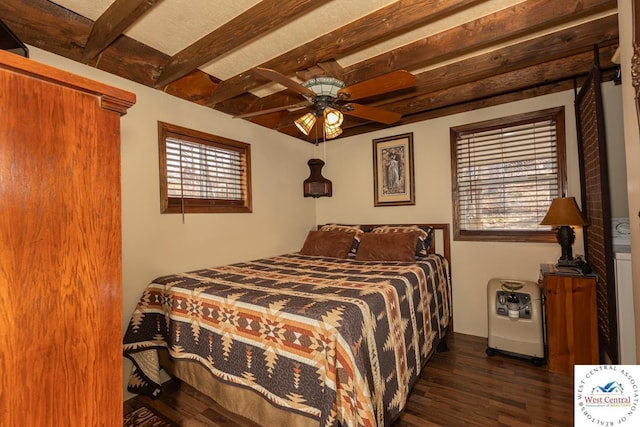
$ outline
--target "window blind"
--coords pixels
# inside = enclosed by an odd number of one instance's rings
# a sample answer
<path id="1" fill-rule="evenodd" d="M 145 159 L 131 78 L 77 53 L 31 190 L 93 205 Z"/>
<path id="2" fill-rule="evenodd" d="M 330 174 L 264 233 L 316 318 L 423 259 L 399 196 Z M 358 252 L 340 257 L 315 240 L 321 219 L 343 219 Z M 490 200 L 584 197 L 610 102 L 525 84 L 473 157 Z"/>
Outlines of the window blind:
<path id="1" fill-rule="evenodd" d="M 245 164 L 239 151 L 191 142 L 169 137 L 166 141 L 167 187 L 169 197 L 201 199 L 213 199 L 234 201 L 243 200 L 246 196 L 246 186 L 244 181 L 245 171 Z"/>
<path id="2" fill-rule="evenodd" d="M 505 230 L 509 231 L 522 230 L 548 230 L 548 227 L 538 225 L 548 208 L 553 198 L 558 197 L 558 169 L 556 123 L 554 119 L 460 134 L 456 143 L 457 186 L 460 229 L 469 231 L 486 230 Z"/>

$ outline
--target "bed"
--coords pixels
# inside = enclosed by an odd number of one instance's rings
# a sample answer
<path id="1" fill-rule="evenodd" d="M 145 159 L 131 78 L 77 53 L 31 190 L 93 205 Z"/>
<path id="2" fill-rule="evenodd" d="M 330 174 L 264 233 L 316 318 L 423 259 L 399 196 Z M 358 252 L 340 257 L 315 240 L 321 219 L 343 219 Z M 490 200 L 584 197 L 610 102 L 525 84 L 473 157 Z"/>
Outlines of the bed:
<path id="1" fill-rule="evenodd" d="M 246 262 L 159 277 L 147 286 L 132 316 L 124 338 L 124 356 L 134 362 L 128 388 L 131 392 L 157 396 L 161 393 L 161 370 L 191 385 L 234 413 L 238 413 L 264 426 L 379 426 L 391 424 L 402 412 L 411 389 L 428 359 L 444 341 L 451 326 L 449 224 L 373 225 L 349 225 L 325 224 L 310 232 L 299 252 Z"/>

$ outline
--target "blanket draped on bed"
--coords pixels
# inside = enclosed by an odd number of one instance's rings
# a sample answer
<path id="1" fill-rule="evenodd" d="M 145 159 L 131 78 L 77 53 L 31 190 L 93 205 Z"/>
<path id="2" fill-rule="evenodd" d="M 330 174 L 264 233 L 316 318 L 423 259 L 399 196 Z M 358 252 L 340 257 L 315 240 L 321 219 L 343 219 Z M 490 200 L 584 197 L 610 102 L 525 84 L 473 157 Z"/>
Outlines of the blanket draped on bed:
<path id="1" fill-rule="evenodd" d="M 359 261 L 288 254 L 271 258 L 161 277 L 155 280 L 147 287 L 134 312 L 124 339 L 124 353 L 134 364 L 129 386 L 131 392 L 158 395 L 160 391 L 158 348 L 166 348 L 172 358 L 202 364 L 216 377 L 225 382 L 252 389 L 278 407 L 318 419 L 321 426 L 371 426 L 389 424 L 403 409 L 408 395 L 433 347 L 444 334 L 449 321 L 450 298 L 447 261 L 434 254 L 416 263 Z"/>

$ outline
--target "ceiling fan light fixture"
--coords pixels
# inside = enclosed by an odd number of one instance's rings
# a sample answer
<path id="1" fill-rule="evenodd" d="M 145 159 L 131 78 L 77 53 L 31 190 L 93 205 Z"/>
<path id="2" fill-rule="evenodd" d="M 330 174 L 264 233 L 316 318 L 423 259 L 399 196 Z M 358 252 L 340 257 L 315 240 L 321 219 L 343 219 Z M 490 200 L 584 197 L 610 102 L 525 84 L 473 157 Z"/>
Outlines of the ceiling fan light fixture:
<path id="1" fill-rule="evenodd" d="M 294 122 L 297 127 L 300 131 L 308 136 L 316 121 L 316 116 L 311 112 L 309 112 L 299 118 Z"/>
<path id="2" fill-rule="evenodd" d="M 343 130 L 341 129 L 339 125 L 334 126 L 330 126 L 326 122 L 324 128 L 325 134 L 325 138 L 327 139 L 331 139 L 336 137 L 342 134 Z"/>
<path id="3" fill-rule="evenodd" d="M 324 111 L 325 125 L 327 127 L 339 127 L 343 123 L 344 119 L 342 112 L 336 109 L 330 107 L 326 107 Z"/>
<path id="4" fill-rule="evenodd" d="M 402 114 L 376 107 L 351 103 L 351 101 L 415 86 L 415 76 L 408 72 L 401 70 L 365 80 L 347 87 L 343 81 L 330 76 L 320 76 L 309 79 L 301 84 L 275 70 L 256 66 L 255 73 L 262 77 L 283 85 L 304 98 L 307 102 L 247 113 L 237 116 L 244 118 L 286 110 L 292 111 L 302 107 L 307 107 L 312 111 L 293 121 L 300 132 L 308 137 L 315 128 L 316 140 L 321 129 L 324 138 L 334 138 L 342 134 L 341 126 L 344 120 L 344 114 L 388 125 L 398 122 L 401 118 Z"/>
<path id="5" fill-rule="evenodd" d="M 324 96 L 337 97 L 339 90 L 344 88 L 346 83 L 333 77 L 324 76 L 320 76 L 308 80 L 303 83 L 303 86 L 313 91 L 319 96 Z"/>

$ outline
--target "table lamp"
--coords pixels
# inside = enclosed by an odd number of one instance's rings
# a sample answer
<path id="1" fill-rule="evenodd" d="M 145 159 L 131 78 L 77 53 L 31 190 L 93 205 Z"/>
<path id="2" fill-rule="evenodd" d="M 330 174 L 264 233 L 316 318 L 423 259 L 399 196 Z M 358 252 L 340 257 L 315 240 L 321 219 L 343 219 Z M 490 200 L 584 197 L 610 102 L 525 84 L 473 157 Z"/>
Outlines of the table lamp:
<path id="1" fill-rule="evenodd" d="M 558 261 L 558 266 L 577 266 L 578 262 L 572 258 L 572 245 L 575 240 L 575 234 L 572 226 L 586 226 L 588 223 L 583 216 L 578 207 L 574 197 L 562 197 L 553 199 L 548 211 L 539 225 L 548 225 L 557 227 L 557 239 L 562 249 L 562 254 Z"/>

